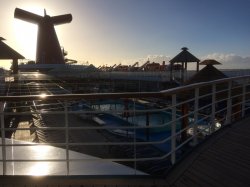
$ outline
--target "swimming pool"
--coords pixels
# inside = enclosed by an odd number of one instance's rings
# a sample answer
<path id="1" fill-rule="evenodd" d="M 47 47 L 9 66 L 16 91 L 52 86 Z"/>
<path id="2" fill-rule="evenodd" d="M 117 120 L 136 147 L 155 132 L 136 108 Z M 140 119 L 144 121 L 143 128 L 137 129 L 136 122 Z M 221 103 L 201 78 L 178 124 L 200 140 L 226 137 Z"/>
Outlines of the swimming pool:
<path id="1" fill-rule="evenodd" d="M 148 112 L 146 111 L 149 107 L 140 103 L 133 102 L 129 101 L 123 102 L 125 101 L 101 100 L 103 101 L 94 102 L 86 104 L 84 102 L 76 104 L 71 109 L 78 110 L 86 110 L 101 111 L 94 116 L 96 120 L 103 122 L 99 124 L 111 127 L 118 127 L 107 130 L 112 133 L 117 135 L 122 136 L 129 138 L 135 138 L 140 141 L 162 141 L 170 137 L 171 133 L 171 123 L 172 115 L 171 110 L 160 111 L 154 112 Z M 167 152 L 170 150 L 171 146 L 170 140 L 160 144 L 153 145 L 165 152 Z M 176 121 L 176 132 L 181 131 L 181 119 Z M 123 110 L 129 110 L 129 115 L 124 116 Z M 189 118 L 190 123 L 192 123 L 193 117 L 191 114 Z M 176 117 L 179 118 L 181 114 L 177 111 Z M 204 121 L 200 120 L 199 124 L 200 123 L 204 125 Z M 150 110 L 156 109 L 158 108 L 150 108 Z M 122 127 L 129 127 L 126 129 L 120 127 Z M 135 109 L 138 112 L 134 112 Z"/>

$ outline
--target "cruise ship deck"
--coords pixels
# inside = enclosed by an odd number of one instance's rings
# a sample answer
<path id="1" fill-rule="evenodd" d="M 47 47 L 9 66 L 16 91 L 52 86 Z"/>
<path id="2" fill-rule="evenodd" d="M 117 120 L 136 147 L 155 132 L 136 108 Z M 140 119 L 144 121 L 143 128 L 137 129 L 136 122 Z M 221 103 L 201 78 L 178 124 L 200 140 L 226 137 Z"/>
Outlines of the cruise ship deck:
<path id="1" fill-rule="evenodd" d="M 74 94 L 67 90 L 65 82 L 60 80 L 56 81 L 39 73 L 33 74 L 23 74 L 18 77 L 7 77 L 2 85 L 1 135 L 1 186 L 231 186 L 248 186 L 250 145 L 248 135 L 250 131 L 248 123 L 250 110 L 249 104 L 250 94 L 250 77 L 246 76 L 230 78 L 184 86 L 159 92 Z M 158 113 L 168 115 L 170 121 L 159 120 L 153 126 L 152 116 Z M 138 122 L 142 115 L 146 117 L 145 126 Z M 41 150 L 35 156 L 30 154 L 29 150 Z M 47 163 L 50 169 L 41 171 L 41 166 Z M 46 153 L 42 147 L 49 146 L 52 150 Z M 37 165 L 37 177 L 35 170 L 31 170 Z M 132 117 L 131 122 L 126 118 Z M 105 103 L 112 99 L 112 103 Z"/>
<path id="2" fill-rule="evenodd" d="M 12 59 L 11 71 L 0 70 L 0 187 L 72 187 L 76 186 L 83 187 L 148 187 L 231 186 L 250 186 L 250 140 L 249 136 L 250 130 L 249 124 L 250 116 L 250 76 L 249 69 L 239 70 L 235 72 L 227 71 L 221 72 L 212 65 L 222 64 L 212 59 L 201 61 L 189 52 L 187 47 L 183 47 L 179 53 L 166 64 L 167 57 L 157 55 L 139 66 L 139 60 L 132 65 L 104 65 L 97 68 L 86 61 L 86 65 L 78 65 L 76 60 L 67 58 L 68 52 L 61 47 L 54 26 L 72 22 L 72 14 L 65 14 L 54 16 L 48 16 L 45 9 L 43 16 L 15 7 L 14 18 L 38 25 L 36 61 L 18 61 L 26 58 L 3 42 L 4 38 L 0 37 L 0 60 Z M 240 56 L 230 54 L 228 60 L 230 68 L 231 59 L 239 64 L 232 64 L 238 68 L 247 66 L 248 57 L 240 58 Z M 88 41 L 74 34 L 67 32 L 73 38 L 68 40 L 72 45 L 75 35 L 80 43 Z M 108 63 L 112 61 L 103 58 L 96 49 L 95 56 L 100 58 L 102 62 Z M 116 33 L 115 28 L 110 32 L 104 32 L 101 28 L 95 30 L 101 31 L 101 38 L 108 33 Z M 188 63 L 194 63 L 195 71 L 188 70 Z M 85 27 L 72 30 L 81 32 L 86 36 Z M 26 26 L 16 30 L 20 34 L 26 32 Z M 100 50 L 105 53 L 115 54 L 116 50 Z M 146 11 L 144 16 L 138 16 L 144 20 L 146 15 L 153 16 Z M 5 4 L 3 13 L 11 10 Z M 24 47 L 31 48 L 25 38 Z M 164 59 L 161 63 L 153 61 L 157 58 Z M 158 35 L 156 41 L 159 47 L 159 41 L 162 36 Z M 168 49 L 163 41 L 162 51 Z M 228 55 L 222 53 L 223 59 L 227 59 Z M 153 36 L 150 28 L 148 38 Z M 127 51 L 126 47 L 122 46 L 121 51 Z M 240 53 L 244 55 L 244 50 L 239 48 Z M 81 9 L 79 17 L 83 16 L 81 4 Z M 86 58 L 93 58 L 85 53 Z M 207 66 L 200 70 L 200 65 Z M 235 46 L 237 42 L 233 42 L 231 46 Z M 93 9 L 88 9 L 96 15 Z M 243 20 L 239 17 L 233 20 Z M 131 14 L 134 18 L 137 14 Z M 127 19 L 130 25 L 131 19 Z M 92 41 L 93 47 L 96 43 Z"/>

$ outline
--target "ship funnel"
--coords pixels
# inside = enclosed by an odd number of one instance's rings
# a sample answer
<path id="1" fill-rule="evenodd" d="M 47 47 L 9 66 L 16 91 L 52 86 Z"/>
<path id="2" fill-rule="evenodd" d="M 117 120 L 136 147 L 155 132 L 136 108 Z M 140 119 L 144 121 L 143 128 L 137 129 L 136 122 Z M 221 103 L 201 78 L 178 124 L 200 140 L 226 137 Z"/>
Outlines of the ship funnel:
<path id="1" fill-rule="evenodd" d="M 51 16 L 47 15 L 45 9 L 44 12 L 44 16 L 37 15 L 33 13 L 17 8 L 16 8 L 14 13 L 14 17 L 18 19 L 32 23 L 38 25 L 37 47 L 36 54 L 36 63 L 39 64 L 65 64 L 63 55 L 54 27 L 56 25 L 67 23 L 70 23 L 72 20 L 72 15 L 68 14 L 50 17 Z"/>
<path id="2" fill-rule="evenodd" d="M 30 12 L 28 12 L 18 8 L 16 8 L 14 14 L 14 18 L 16 18 L 32 23 L 36 24 L 42 21 L 43 17 L 32 13 Z"/>

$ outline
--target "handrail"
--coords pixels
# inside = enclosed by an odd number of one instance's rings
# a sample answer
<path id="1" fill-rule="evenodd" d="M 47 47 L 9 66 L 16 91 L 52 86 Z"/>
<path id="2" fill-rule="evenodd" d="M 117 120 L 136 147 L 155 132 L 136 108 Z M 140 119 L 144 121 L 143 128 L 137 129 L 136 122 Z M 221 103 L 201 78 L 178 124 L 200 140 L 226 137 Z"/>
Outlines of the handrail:
<path id="1" fill-rule="evenodd" d="M 221 79 L 212 81 L 196 83 L 179 87 L 174 88 L 158 92 L 139 92 L 111 93 L 102 93 L 80 94 L 62 94 L 50 95 L 46 95 L 46 97 L 41 97 L 40 95 L 36 95 L 14 96 L 0 96 L 0 101 L 18 101 L 23 100 L 21 101 L 34 100 L 62 100 L 67 99 L 65 100 L 80 99 L 102 99 L 115 98 L 113 99 L 122 98 L 135 98 L 156 97 L 164 97 L 169 96 L 177 92 L 181 92 L 190 90 L 191 89 L 208 86 L 212 84 L 214 84 L 225 83 L 229 81 L 233 81 L 241 79 L 246 79 L 250 78 L 250 74 L 246 76 L 241 76 Z"/>
<path id="2" fill-rule="evenodd" d="M 3 164 L 3 175 L 7 174 L 6 171 L 6 164 L 10 162 L 36 162 L 55 161 L 67 163 L 67 175 L 70 175 L 69 168 L 70 161 L 79 162 L 83 159 L 69 158 L 69 152 L 73 146 L 85 146 L 89 147 L 102 146 L 106 146 L 110 149 L 119 149 L 118 152 L 128 152 L 128 156 L 116 157 L 103 157 L 101 161 L 117 161 L 126 163 L 130 166 L 132 161 L 135 169 L 143 169 L 147 172 L 154 174 L 156 167 L 167 167 L 167 165 L 173 165 L 180 156 L 180 152 L 184 152 L 197 144 L 217 130 L 222 126 L 225 126 L 249 113 L 250 107 L 245 104 L 250 102 L 250 76 L 241 76 L 239 77 L 227 78 L 218 80 L 187 85 L 159 92 L 107 93 L 81 94 L 64 94 L 50 95 L 0 96 L 0 102 L 18 103 L 18 105 L 11 106 L 6 110 L 0 111 L 2 142 L 0 144 L 2 151 L 2 156 L 0 160 Z M 45 160 L 41 159 L 30 159 L 16 158 L 14 159 L 6 158 L 6 147 L 34 146 L 43 145 L 63 146 L 66 150 L 65 159 L 53 158 Z M 64 135 L 63 142 L 44 142 L 37 144 L 21 143 L 6 143 L 5 138 L 6 132 L 15 131 L 24 131 L 29 130 L 45 136 L 51 132 L 57 131 Z M 120 107 L 113 109 L 95 109 L 91 108 L 94 104 L 87 106 L 90 108 L 73 111 L 75 110 L 70 110 L 74 103 L 85 101 L 97 101 L 106 99 L 119 100 L 123 101 Z M 81 117 L 81 115 L 90 115 L 92 120 L 96 117 L 101 117 L 106 115 L 110 118 L 117 120 L 114 124 L 106 124 L 78 126 L 69 118 L 74 117 Z M 75 142 L 70 139 L 71 131 L 80 131 L 99 132 L 103 137 L 107 138 L 106 141 L 85 141 Z M 39 114 L 39 119 L 31 117 L 35 126 L 22 128 L 14 126 L 10 126 L 4 119 L 21 116 L 31 116 Z M 140 104 L 141 108 L 136 107 L 138 100 L 150 98 L 168 100 L 167 104 L 160 107 L 153 107 L 149 104 Z M 20 101 L 37 101 L 36 109 L 23 111 L 22 106 L 18 106 Z M 165 121 L 164 116 L 159 123 L 160 115 L 155 117 L 159 120 L 153 125 L 149 123 L 149 116 L 160 113 L 168 114 L 169 121 Z M 58 119 L 52 124 L 46 124 L 43 120 L 49 117 L 57 115 Z M 38 102 L 53 101 L 51 111 L 46 109 L 51 104 Z M 138 121 L 140 116 L 143 116 L 145 125 L 141 125 Z M 207 91 L 201 95 L 201 91 L 209 86 L 209 92 Z M 146 161 L 155 161 L 150 163 L 140 165 L 139 163 Z M 60 107 L 54 107 L 56 101 L 60 101 Z M 216 87 L 221 84 L 225 85 L 222 90 Z M 130 106 L 126 106 L 125 100 L 131 101 Z M 152 150 L 149 155 L 145 154 L 141 154 L 148 151 L 147 149 Z M 160 137 L 150 138 L 150 133 Z M 151 165 L 145 170 L 146 165 Z M 32 107 L 27 104 L 27 108 Z M 123 125 L 118 124 L 122 121 Z M 62 123 L 61 126 L 56 123 Z M 124 112 L 124 116 L 120 115 Z"/>

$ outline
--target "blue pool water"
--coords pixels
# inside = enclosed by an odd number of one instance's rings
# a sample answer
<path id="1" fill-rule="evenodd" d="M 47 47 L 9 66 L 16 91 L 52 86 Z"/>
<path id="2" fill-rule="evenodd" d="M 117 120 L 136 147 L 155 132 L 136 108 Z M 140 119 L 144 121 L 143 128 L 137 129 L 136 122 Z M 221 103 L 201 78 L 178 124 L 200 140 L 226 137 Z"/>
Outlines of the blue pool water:
<path id="1" fill-rule="evenodd" d="M 86 103 L 79 103 L 72 106 L 72 110 L 86 110 L 84 109 L 93 110 L 99 110 L 104 112 L 96 115 L 100 120 L 104 122 L 104 125 L 115 127 L 117 127 L 117 129 L 109 129 L 110 132 L 115 134 L 129 138 L 134 138 L 134 134 L 137 139 L 143 141 L 161 141 L 167 138 L 171 135 L 171 124 L 168 124 L 169 121 L 171 121 L 171 111 L 163 111 L 146 114 L 145 112 L 135 114 L 137 115 L 130 114 L 124 117 L 122 112 L 125 109 L 123 101 L 118 102 L 114 102 L 111 100 L 104 100 L 106 101 L 101 101 L 97 103 L 91 103 L 91 105 L 87 105 Z M 130 102 L 126 104 L 127 110 L 143 110 L 147 109 L 145 105 L 138 103 L 134 103 Z M 167 153 L 170 149 L 170 141 L 164 142 L 166 143 L 158 144 L 154 145 L 163 151 Z M 176 121 L 176 131 L 179 131 L 181 127 L 181 121 Z M 131 129 L 120 129 L 118 128 L 124 126 L 131 126 Z M 146 128 L 135 129 L 132 127 L 145 127 L 148 126 L 151 128 L 145 129 Z M 114 114 L 110 113 L 110 111 L 121 111 L 119 114 L 119 112 Z M 177 118 L 179 115 L 177 113 Z"/>
<path id="2" fill-rule="evenodd" d="M 143 128 L 139 129 L 134 129 L 133 127 L 138 125 L 132 123 L 121 118 L 116 117 L 109 114 L 102 114 L 98 115 L 98 118 L 105 122 L 107 126 L 110 126 L 117 127 L 117 129 L 110 129 L 109 131 L 112 133 L 130 138 L 134 138 L 135 134 L 135 138 L 141 141 L 160 141 L 165 139 L 170 136 L 171 132 L 171 130 L 169 130 L 169 127 L 167 128 L 163 126 L 163 127 L 152 128 L 148 129 Z M 166 142 L 161 144 L 154 145 L 163 151 L 167 151 L 166 152 L 170 150 L 170 140 Z M 122 126 L 131 126 L 131 129 L 120 129 L 118 128 Z"/>

